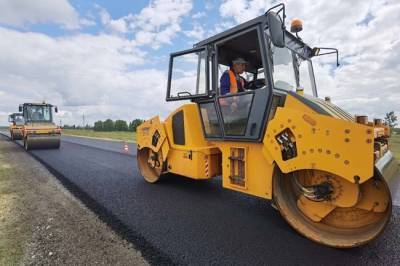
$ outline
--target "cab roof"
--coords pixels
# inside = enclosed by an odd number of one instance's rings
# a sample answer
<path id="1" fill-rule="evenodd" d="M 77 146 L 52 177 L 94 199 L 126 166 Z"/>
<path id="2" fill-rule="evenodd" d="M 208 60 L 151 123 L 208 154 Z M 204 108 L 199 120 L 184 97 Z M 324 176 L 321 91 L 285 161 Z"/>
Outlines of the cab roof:
<path id="1" fill-rule="evenodd" d="M 22 105 L 27 106 L 47 106 L 51 107 L 53 106 L 52 104 L 44 103 L 25 103 Z"/>
<path id="2" fill-rule="evenodd" d="M 194 47 L 201 47 L 209 44 L 214 43 L 229 36 L 233 35 L 238 32 L 254 26 L 259 24 L 263 24 L 267 25 L 267 16 L 263 15 L 238 25 L 234 27 L 222 32 L 208 38 L 195 44 Z"/>
<path id="3" fill-rule="evenodd" d="M 248 41 L 251 40 L 255 40 L 258 38 L 256 30 L 245 31 L 260 25 L 264 30 L 268 25 L 267 16 L 264 14 L 213 36 L 206 39 L 195 44 L 194 48 L 204 47 L 218 43 L 218 63 L 229 66 L 235 57 L 241 57 L 250 63 L 245 71 L 256 73 L 258 69 L 262 67 L 262 63 L 259 44 L 257 41 Z M 296 47 L 296 50 L 301 47 L 303 51 L 302 52 L 303 56 L 310 57 L 311 48 L 300 39 L 285 29 L 285 42 L 290 49 Z M 244 32 L 240 36 L 235 36 L 238 32 Z"/>
<path id="4" fill-rule="evenodd" d="M 17 116 L 23 116 L 23 114 L 21 113 L 13 113 L 8 116 L 14 117 Z"/>

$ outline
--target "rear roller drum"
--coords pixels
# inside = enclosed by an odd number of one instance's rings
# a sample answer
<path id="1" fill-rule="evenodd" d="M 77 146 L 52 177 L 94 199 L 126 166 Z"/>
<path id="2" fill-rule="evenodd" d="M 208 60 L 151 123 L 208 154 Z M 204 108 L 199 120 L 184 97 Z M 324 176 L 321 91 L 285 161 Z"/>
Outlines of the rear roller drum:
<path id="1" fill-rule="evenodd" d="M 146 181 L 150 183 L 154 183 L 158 181 L 160 179 L 162 172 L 163 159 L 162 156 L 161 151 L 157 152 L 157 153 L 148 148 L 144 148 L 137 151 L 137 160 L 139 168 L 140 171 Z"/>
<path id="2" fill-rule="evenodd" d="M 275 174 L 273 182 L 274 200 L 281 214 L 293 228 L 306 237 L 316 242 L 329 246 L 341 248 L 348 248 L 363 245 L 376 238 L 384 229 L 390 218 L 392 206 L 390 193 L 387 184 L 383 179 L 374 177 L 360 185 L 352 183 L 336 175 L 316 170 L 303 170 L 288 174 L 282 174 L 278 169 Z"/>

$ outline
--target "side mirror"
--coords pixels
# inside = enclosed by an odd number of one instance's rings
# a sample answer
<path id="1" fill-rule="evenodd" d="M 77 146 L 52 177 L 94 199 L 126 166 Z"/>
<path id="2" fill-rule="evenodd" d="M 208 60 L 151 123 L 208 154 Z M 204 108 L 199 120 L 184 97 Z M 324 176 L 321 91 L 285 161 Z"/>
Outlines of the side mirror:
<path id="1" fill-rule="evenodd" d="M 284 24 L 280 16 L 276 13 L 272 11 L 271 11 L 267 13 L 267 19 L 270 35 L 270 37 L 274 46 L 281 48 L 285 47 L 285 29 Z"/>
<path id="2" fill-rule="evenodd" d="M 58 113 L 58 108 L 59 107 L 55 106 L 55 113 Z"/>
<path id="3" fill-rule="evenodd" d="M 23 108 L 20 104 L 19 106 L 19 112 L 22 112 L 23 110 Z"/>

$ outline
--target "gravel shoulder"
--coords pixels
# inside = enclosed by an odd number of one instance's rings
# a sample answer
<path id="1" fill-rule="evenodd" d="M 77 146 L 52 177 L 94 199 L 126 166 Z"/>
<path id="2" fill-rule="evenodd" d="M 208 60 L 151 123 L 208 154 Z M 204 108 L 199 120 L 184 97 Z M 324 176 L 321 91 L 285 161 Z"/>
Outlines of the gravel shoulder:
<path id="1" fill-rule="evenodd" d="M 0 136 L 0 265 L 55 265 L 59 264 L 78 265 L 149 265 L 132 244 L 127 242 L 119 237 L 80 202 L 71 195 L 58 181 L 51 173 L 22 149 L 2 136 Z"/>

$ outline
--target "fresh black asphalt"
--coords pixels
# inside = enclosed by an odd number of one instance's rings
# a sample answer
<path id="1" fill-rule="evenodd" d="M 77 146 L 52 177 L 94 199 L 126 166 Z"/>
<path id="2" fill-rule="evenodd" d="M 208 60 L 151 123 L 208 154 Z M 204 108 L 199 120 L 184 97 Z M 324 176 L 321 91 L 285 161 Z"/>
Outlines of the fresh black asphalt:
<path id="1" fill-rule="evenodd" d="M 108 141 L 91 138 L 79 137 L 66 135 L 62 135 L 62 141 L 65 142 L 70 142 L 96 148 L 106 150 L 120 153 L 124 153 L 132 155 L 136 155 L 136 143 L 122 141 L 116 140 L 112 141 Z M 125 145 L 128 149 L 126 152 L 125 147 Z"/>
<path id="2" fill-rule="evenodd" d="M 278 264 L 327 265 L 356 265 L 360 264 L 371 265 L 381 264 L 396 265 L 400 263 L 400 228 L 400 209 L 396 207 L 390 224 L 382 236 L 366 246 L 347 250 L 333 249 L 316 244 L 306 239 L 293 230 L 270 205 L 268 201 L 223 189 L 219 178 L 207 181 L 196 181 L 176 176 L 168 176 L 156 184 L 149 184 L 144 181 L 137 168 L 135 155 L 115 152 L 69 141 L 63 141 L 60 150 L 35 150 L 30 153 L 41 161 L 55 173 L 67 187 L 121 235 L 136 245 L 147 259 L 154 264 L 231 265 L 274 265 Z"/>

